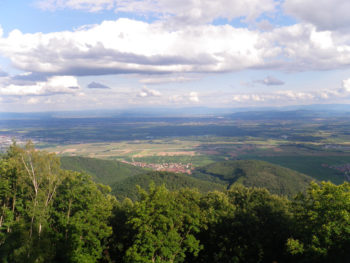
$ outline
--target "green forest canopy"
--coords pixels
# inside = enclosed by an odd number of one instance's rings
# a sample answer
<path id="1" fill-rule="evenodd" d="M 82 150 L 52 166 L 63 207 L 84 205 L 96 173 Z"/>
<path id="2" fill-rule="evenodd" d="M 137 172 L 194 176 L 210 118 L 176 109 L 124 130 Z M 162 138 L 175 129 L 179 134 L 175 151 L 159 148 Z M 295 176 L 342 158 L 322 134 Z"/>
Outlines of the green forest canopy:
<path id="1" fill-rule="evenodd" d="M 248 188 L 242 185 L 233 185 L 229 190 L 202 192 L 194 189 L 186 188 L 171 191 L 164 186 L 149 185 L 148 190 L 140 189 L 138 202 L 126 198 L 119 203 L 110 193 L 110 188 L 93 182 L 89 175 L 60 169 L 60 159 L 53 154 L 35 150 L 33 144 L 29 143 L 23 148 L 12 145 L 0 160 L 0 262 L 173 262 L 349 262 L 350 255 L 350 183 L 345 183 L 338 186 L 328 182 L 316 183 L 312 181 L 304 193 L 300 193 L 291 199 L 272 194 L 268 190 L 260 188 Z"/>

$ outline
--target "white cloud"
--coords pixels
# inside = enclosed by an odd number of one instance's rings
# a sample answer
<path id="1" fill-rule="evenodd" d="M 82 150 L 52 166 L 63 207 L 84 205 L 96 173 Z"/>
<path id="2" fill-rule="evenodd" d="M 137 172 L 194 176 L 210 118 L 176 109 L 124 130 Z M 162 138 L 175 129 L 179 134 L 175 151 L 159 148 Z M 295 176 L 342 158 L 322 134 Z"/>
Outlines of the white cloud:
<path id="1" fill-rule="evenodd" d="M 175 95 L 170 96 L 168 100 L 170 101 L 168 102 L 174 103 L 178 103 L 183 101 L 183 96 L 177 94 Z"/>
<path id="2" fill-rule="evenodd" d="M 271 98 L 271 95 L 261 94 L 237 94 L 233 96 L 232 100 L 235 102 L 243 103 L 246 102 L 259 102 L 264 101 L 267 99 Z"/>
<path id="3" fill-rule="evenodd" d="M 37 104 L 41 101 L 37 98 L 31 97 L 33 98 L 28 99 L 27 102 L 29 104 Z"/>
<path id="4" fill-rule="evenodd" d="M 173 31 L 158 23 L 153 24 L 127 19 L 120 19 L 116 21 L 106 21 L 101 24 L 86 28 L 81 28 L 72 32 L 67 31 L 47 34 L 40 33 L 32 34 L 23 34 L 17 30 L 12 31 L 7 38 L 0 38 L 0 53 L 9 58 L 18 69 L 33 72 L 38 72 L 55 75 L 96 75 L 126 73 L 141 73 L 145 74 L 156 73 L 218 72 L 235 71 L 264 65 L 264 59 L 277 55 L 279 48 L 275 48 L 272 43 L 267 42 L 259 32 L 241 28 L 238 29 L 228 25 L 220 26 L 205 25 L 185 28 Z"/>
<path id="5" fill-rule="evenodd" d="M 172 30 L 159 23 L 148 24 L 144 22 L 127 19 L 120 19 L 116 21 L 105 21 L 99 25 L 84 27 L 72 32 L 68 31 L 45 34 L 41 33 L 31 34 L 24 34 L 17 30 L 12 31 L 7 38 L 0 38 L 0 53 L 12 61 L 13 65 L 19 69 L 37 74 L 82 76 L 97 75 L 135 73 L 148 76 L 140 81 L 146 84 L 152 84 L 176 81 L 182 82 L 192 77 L 185 74 L 204 73 L 230 72 L 248 69 L 273 69 L 291 71 L 300 71 L 334 69 L 348 67 L 350 59 L 350 35 L 338 34 L 328 31 L 317 31 L 314 25 L 302 24 L 277 28 L 268 32 L 261 32 L 243 28 L 235 28 L 229 25 L 216 26 L 212 25 L 201 25 Z"/>
<path id="6" fill-rule="evenodd" d="M 327 89 L 316 91 L 307 91 L 303 92 L 299 91 L 287 90 L 278 91 L 270 93 L 257 93 L 259 94 L 249 93 L 235 94 L 232 98 L 233 101 L 239 103 L 255 103 L 259 102 L 276 103 L 288 103 L 292 102 L 305 103 L 313 103 L 328 100 L 350 97 L 350 78 L 342 81 L 342 87 L 335 89 Z"/>
<path id="7" fill-rule="evenodd" d="M 264 19 L 262 20 L 257 23 L 256 24 L 256 25 L 260 30 L 265 31 L 271 31 L 275 26 L 268 21 L 269 20 Z"/>
<path id="8" fill-rule="evenodd" d="M 350 93 L 350 78 L 348 79 L 343 80 L 342 85 L 342 90 L 343 92 Z"/>
<path id="9" fill-rule="evenodd" d="M 160 84 L 176 82 L 186 82 L 191 81 L 198 80 L 198 77 L 189 76 L 191 77 L 183 76 L 171 76 L 165 75 L 167 76 L 161 75 L 154 75 L 151 77 L 141 78 L 139 81 L 144 84 L 152 85 L 156 85 Z"/>
<path id="10" fill-rule="evenodd" d="M 337 69 L 349 66 L 350 56 L 350 35 L 341 35 L 328 31 L 317 31 L 315 26 L 308 24 L 296 24 L 296 25 L 278 28 L 274 29 L 273 31 L 264 33 L 267 42 L 271 43 L 271 42 L 275 43 L 276 47 L 280 47 L 280 54 L 273 59 L 268 61 L 263 67 L 269 67 L 275 69 L 279 69 L 291 71 L 325 70 L 333 69 Z"/>
<path id="11" fill-rule="evenodd" d="M 198 93 L 196 92 L 190 92 L 189 96 L 189 100 L 192 102 L 197 103 L 200 101 L 198 95 Z"/>
<path id="12" fill-rule="evenodd" d="M 56 77 L 51 77 L 45 82 L 37 82 L 33 84 L 29 85 L 17 85 L 13 84 L 5 85 L 0 86 L 0 94 L 10 96 L 40 96 L 60 94 L 68 94 L 77 93 L 80 89 L 76 78 L 71 76 L 54 76 Z"/>
<path id="13" fill-rule="evenodd" d="M 178 104 L 189 104 L 198 103 L 200 102 L 199 95 L 197 92 L 191 92 L 188 94 L 181 94 L 183 95 L 175 94 L 168 97 L 168 101 L 171 103 Z"/>
<path id="14" fill-rule="evenodd" d="M 285 12 L 305 22 L 311 23 L 315 25 L 319 30 L 337 30 L 350 29 L 350 18 L 349 14 L 350 6 L 350 1 L 346 0 L 321 0 L 317 1 L 313 0 L 285 0 L 284 7 Z"/>
<path id="15" fill-rule="evenodd" d="M 339 34 L 329 31 L 318 31 L 314 25 L 304 23 L 290 26 L 276 28 L 267 32 L 262 32 L 245 28 L 235 28 L 229 25 L 200 25 L 183 27 L 174 30 L 165 27 L 163 23 L 149 23 L 127 19 L 119 19 L 115 21 L 105 21 L 100 24 L 82 28 L 72 31 L 49 33 L 24 34 L 17 30 L 12 31 L 8 37 L 0 37 L 0 54 L 11 60 L 14 66 L 18 69 L 35 73 L 30 76 L 12 82 L 12 91 L 18 89 L 20 94 L 24 84 L 35 90 L 42 89 L 34 86 L 44 81 L 34 80 L 34 84 L 29 83 L 31 77 L 59 75 L 82 76 L 135 73 L 143 84 L 155 84 L 171 82 L 183 82 L 198 78 L 207 73 L 230 72 L 248 69 L 265 69 L 291 71 L 323 70 L 348 68 L 350 59 L 350 35 L 344 34 Z M 283 84 L 279 80 L 267 78 L 259 82 L 266 85 Z"/>
<path id="16" fill-rule="evenodd" d="M 152 89 L 150 89 L 146 87 L 145 87 L 139 92 L 138 96 L 141 97 L 157 97 L 161 96 L 161 93 L 159 91 Z"/>

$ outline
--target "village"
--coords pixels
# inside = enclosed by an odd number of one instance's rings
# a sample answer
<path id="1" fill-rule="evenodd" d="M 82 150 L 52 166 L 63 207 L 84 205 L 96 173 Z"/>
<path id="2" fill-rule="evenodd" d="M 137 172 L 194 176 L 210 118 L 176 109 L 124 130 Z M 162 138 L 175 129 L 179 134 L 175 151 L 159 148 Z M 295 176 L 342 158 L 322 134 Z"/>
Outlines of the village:
<path id="1" fill-rule="evenodd" d="M 2 135 L 0 137 L 0 152 L 6 152 L 6 151 L 11 144 L 15 141 L 16 143 L 20 145 L 25 143 L 25 140 L 21 138 L 12 136 Z"/>
<path id="2" fill-rule="evenodd" d="M 193 169 L 192 163 L 185 164 L 179 163 L 159 163 L 161 164 L 155 163 L 135 162 L 136 161 L 130 162 L 123 160 L 122 161 L 122 162 L 143 168 L 148 168 L 157 171 L 165 171 L 177 173 L 182 173 L 191 174 Z"/>

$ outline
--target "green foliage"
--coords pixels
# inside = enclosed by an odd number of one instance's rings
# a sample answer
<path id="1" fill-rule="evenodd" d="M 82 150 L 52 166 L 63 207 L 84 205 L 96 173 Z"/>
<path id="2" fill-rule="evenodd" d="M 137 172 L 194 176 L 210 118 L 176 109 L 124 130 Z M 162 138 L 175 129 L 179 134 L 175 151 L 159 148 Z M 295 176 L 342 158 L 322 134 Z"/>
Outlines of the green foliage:
<path id="1" fill-rule="evenodd" d="M 104 160 L 95 158 L 79 157 L 71 157 L 65 156 L 61 158 L 61 168 L 66 170 L 70 170 L 83 173 L 86 173 L 92 176 L 92 177 L 96 182 L 108 185 L 112 185 L 115 183 L 134 175 L 140 174 L 146 172 L 142 168 L 131 165 L 117 161 L 109 160 Z"/>
<path id="2" fill-rule="evenodd" d="M 183 190 L 179 192 L 171 192 L 163 186 L 157 187 L 151 186 L 149 192 L 141 191 L 141 197 L 140 201 L 135 203 L 132 216 L 127 223 L 135 232 L 132 246 L 126 251 L 125 262 L 184 262 L 187 253 L 197 255 L 201 247 L 198 240 L 195 238 L 194 234 L 199 232 L 199 228 L 201 221 L 201 212 L 198 205 L 199 197 L 199 193 L 192 190 Z"/>
<path id="3" fill-rule="evenodd" d="M 294 237 L 295 241 L 287 243 L 291 253 L 296 252 L 295 246 L 298 245 L 297 252 L 302 253 L 304 259 L 320 262 L 344 262 L 344 259 L 350 259 L 350 253 L 349 249 L 350 245 L 350 183 L 345 183 L 338 186 L 328 182 L 324 182 L 320 185 L 312 183 L 305 194 L 299 194 L 295 199 L 293 203 L 293 212 L 295 219 L 295 223 L 297 231 Z"/>
<path id="4" fill-rule="evenodd" d="M 294 256 L 295 255 L 299 255 L 304 253 L 304 248 L 303 244 L 299 242 L 299 241 L 292 238 L 289 238 L 287 241 L 287 250 L 290 254 Z"/>
<path id="5" fill-rule="evenodd" d="M 23 149 L 14 144 L 0 160 L 0 262 L 84 262 L 127 262 L 172 262 L 214 262 L 312 262 L 348 262 L 350 258 L 350 182 L 337 186 L 328 182 L 319 184 L 312 182 L 304 193 L 300 193 L 292 200 L 272 194 L 266 189 L 243 186 L 266 186 L 279 193 L 290 194 L 299 186 L 301 190 L 309 178 L 280 167 L 257 161 L 222 162 L 202 168 L 202 176 L 219 180 L 231 187 L 224 191 L 224 185 L 197 179 L 185 175 L 162 172 L 153 172 L 142 175 L 135 175 L 113 185 L 116 196 L 129 196 L 135 200 L 127 199 L 119 203 L 110 193 L 110 187 L 94 183 L 89 175 L 60 169 L 60 161 L 55 155 L 36 150 L 30 141 Z M 142 186 L 136 195 L 137 184 Z M 195 187 L 199 190 L 188 189 Z"/>
<path id="6" fill-rule="evenodd" d="M 229 187 L 233 185 L 240 184 L 250 187 L 259 187 L 268 189 L 271 193 L 281 195 L 292 196 L 301 191 L 305 190 L 312 179 L 304 174 L 299 173 L 287 168 L 261 161 L 251 160 L 241 160 L 239 161 L 229 161 L 214 163 L 201 168 L 198 168 L 195 173 L 200 177 L 210 177 L 217 178 L 226 183 Z"/>
<path id="7" fill-rule="evenodd" d="M 110 220 L 110 225 L 112 226 L 113 232 L 109 239 L 108 244 L 109 248 L 108 252 L 111 259 L 116 262 L 122 262 L 126 252 L 133 244 L 133 238 L 136 234 L 136 230 L 133 229 L 131 225 L 127 223 L 133 215 L 134 203 L 129 199 L 127 198 L 122 201 L 116 204 L 113 210 L 112 216 Z"/>
<path id="8" fill-rule="evenodd" d="M 111 233 L 111 228 L 107 225 L 111 212 L 114 200 L 108 193 L 110 189 L 104 186 L 95 184 L 87 175 L 61 170 L 59 160 L 55 155 L 36 150 L 31 142 L 28 142 L 25 147 L 21 148 L 14 144 L 9 149 L 6 155 L 0 161 L 0 200 L 1 204 L 0 227 L 0 262 L 96 262 L 102 255 L 106 239 Z"/>
<path id="9" fill-rule="evenodd" d="M 53 205 L 52 218 L 52 228 L 60 231 L 56 238 L 60 240 L 60 244 L 57 248 L 60 253 L 56 254 L 60 261 L 69 262 L 94 262 L 101 257 L 106 239 L 112 234 L 112 228 L 108 226 L 108 222 L 114 202 L 114 198 L 108 194 L 110 191 L 109 187 L 95 184 L 87 175 L 76 173 L 66 172 L 66 176 L 62 183 L 57 190 L 57 197 Z"/>
<path id="10" fill-rule="evenodd" d="M 241 186 L 236 186 L 224 193 L 213 193 L 209 194 L 202 199 L 202 204 L 206 214 L 207 222 L 206 228 L 200 232 L 199 239 L 204 246 L 196 262 L 284 262 L 285 258 L 284 253 L 286 240 L 290 234 L 290 214 L 288 210 L 288 200 L 271 194 L 266 189 L 258 189 L 248 188 Z"/>
<path id="11" fill-rule="evenodd" d="M 145 174 L 136 175 L 126 179 L 111 186 L 112 188 L 112 193 L 116 196 L 118 200 L 122 200 L 127 197 L 133 200 L 137 200 L 139 196 L 139 193 L 136 186 L 138 185 L 142 188 L 147 188 L 150 184 L 152 182 L 159 186 L 163 184 L 170 190 L 177 190 L 183 188 L 195 188 L 202 192 L 206 192 L 214 190 L 224 190 L 225 188 L 223 185 L 209 182 L 193 178 L 187 175 L 179 174 L 168 172 L 149 172 Z"/>

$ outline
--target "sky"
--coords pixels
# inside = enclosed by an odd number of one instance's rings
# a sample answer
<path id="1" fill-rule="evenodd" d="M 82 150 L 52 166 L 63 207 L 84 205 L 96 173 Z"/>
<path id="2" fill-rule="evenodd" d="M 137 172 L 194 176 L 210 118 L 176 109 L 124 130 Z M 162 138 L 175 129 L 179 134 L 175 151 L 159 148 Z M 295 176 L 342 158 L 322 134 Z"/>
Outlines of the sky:
<path id="1" fill-rule="evenodd" d="M 13 112 L 79 110 L 161 107 L 198 107 L 231 108 L 321 104 L 345 104 L 350 102 L 350 29 L 350 0 L 132 0 L 0 0 L 0 112 Z"/>

